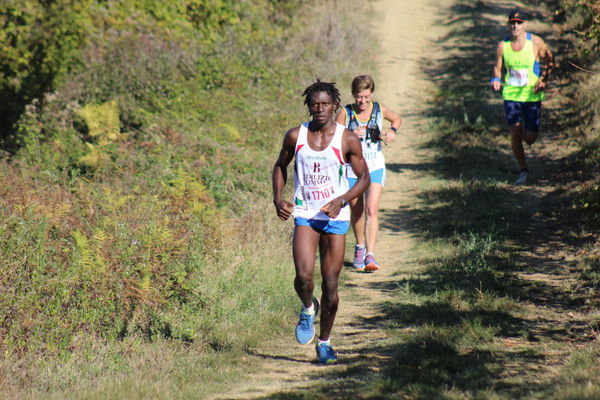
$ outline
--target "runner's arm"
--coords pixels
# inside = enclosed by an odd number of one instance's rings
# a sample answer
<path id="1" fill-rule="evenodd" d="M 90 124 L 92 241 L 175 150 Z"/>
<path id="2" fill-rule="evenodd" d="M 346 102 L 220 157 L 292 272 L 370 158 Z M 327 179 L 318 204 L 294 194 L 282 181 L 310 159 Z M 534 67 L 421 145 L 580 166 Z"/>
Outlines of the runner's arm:
<path id="1" fill-rule="evenodd" d="M 397 131 L 400 127 L 402 123 L 401 117 L 397 114 L 388 108 L 381 104 L 383 118 L 390 122 L 391 125 L 389 130 L 384 134 L 384 143 L 387 144 L 392 142 L 395 140 Z"/>
<path id="2" fill-rule="evenodd" d="M 346 129 L 343 135 L 342 152 L 345 156 L 345 160 L 349 163 L 357 178 L 356 184 L 344 194 L 334 199 L 322 207 L 320 210 L 332 218 L 336 218 L 341 209 L 346 203 L 362 194 L 367 189 L 370 184 L 370 177 L 367 165 L 362 152 L 362 147 L 359 138 L 352 132 Z"/>
<path id="3" fill-rule="evenodd" d="M 492 79 L 490 80 L 490 84 L 491 88 L 495 91 L 500 91 L 502 84 L 502 77 L 503 55 L 503 42 L 499 42 L 496 53 L 495 62 L 493 68 L 492 75 Z"/>
<path id="4" fill-rule="evenodd" d="M 287 182 L 287 168 L 294 156 L 295 150 L 295 144 L 297 140 L 299 128 L 293 128 L 286 133 L 284 137 L 282 146 L 277 160 L 274 165 L 272 175 L 273 201 L 278 217 L 282 220 L 286 220 L 291 216 L 293 209 L 293 204 L 283 199 L 283 190 Z"/>
<path id="5" fill-rule="evenodd" d="M 543 61 L 543 69 L 541 74 L 536 84 L 535 89 L 536 94 L 539 90 L 544 90 L 547 84 L 548 77 L 552 72 L 555 67 L 555 61 L 554 56 L 545 43 L 539 36 L 534 36 L 534 44 L 537 50 L 536 55 L 539 59 Z"/>

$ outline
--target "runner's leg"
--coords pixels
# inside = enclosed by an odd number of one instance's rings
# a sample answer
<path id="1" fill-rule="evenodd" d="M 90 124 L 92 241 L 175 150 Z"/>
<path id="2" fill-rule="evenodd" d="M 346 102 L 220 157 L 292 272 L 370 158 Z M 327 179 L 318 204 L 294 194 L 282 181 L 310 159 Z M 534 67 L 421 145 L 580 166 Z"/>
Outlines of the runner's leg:
<path id="1" fill-rule="evenodd" d="M 541 118 L 542 106 L 541 102 L 530 102 L 528 103 L 524 103 L 523 108 L 523 115 L 524 139 L 527 144 L 531 145 L 537 140 L 538 134 L 541 124 Z"/>
<path id="2" fill-rule="evenodd" d="M 364 199 L 362 195 L 350 201 L 351 213 L 351 223 L 354 234 L 356 240 L 356 244 L 363 246 L 365 245 L 365 222 L 364 203 Z"/>
<path id="3" fill-rule="evenodd" d="M 523 128 L 520 122 L 516 124 L 510 126 L 509 129 L 511 137 L 511 146 L 516 159 L 520 169 L 523 170 L 527 168 L 527 165 L 525 159 L 525 155 L 523 146 L 524 132 Z"/>
<path id="4" fill-rule="evenodd" d="M 531 131 L 525 130 L 524 133 L 524 138 L 525 142 L 529 145 L 532 145 L 537 140 L 538 136 L 538 132 Z"/>
<path id="5" fill-rule="evenodd" d="M 327 234 L 322 234 L 319 242 L 322 284 L 321 314 L 319 339 L 325 341 L 329 339 L 334 323 L 339 304 L 338 289 L 338 282 L 343 263 L 345 246 L 345 235 Z"/>
<path id="6" fill-rule="evenodd" d="M 320 234 L 312 228 L 308 226 L 296 226 L 294 230 L 293 243 L 293 256 L 296 274 L 294 282 L 294 286 L 297 293 L 304 306 L 308 308 L 312 303 L 312 299 L 314 288 L 314 281 L 313 276 L 315 265 L 315 257 Z"/>
<path id="7" fill-rule="evenodd" d="M 378 210 L 382 195 L 383 187 L 380 183 L 372 183 L 369 187 L 366 197 L 366 227 L 365 231 L 366 233 L 367 253 L 374 253 L 377 234 L 379 229 Z"/>

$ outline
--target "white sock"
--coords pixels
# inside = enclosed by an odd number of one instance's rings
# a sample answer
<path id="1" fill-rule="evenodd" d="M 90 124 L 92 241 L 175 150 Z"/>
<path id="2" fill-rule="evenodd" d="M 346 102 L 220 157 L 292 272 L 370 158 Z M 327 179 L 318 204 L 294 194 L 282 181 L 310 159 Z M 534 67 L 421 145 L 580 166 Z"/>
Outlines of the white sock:
<path id="1" fill-rule="evenodd" d="M 311 305 L 311 306 L 307 308 L 303 305 L 303 311 L 306 313 L 310 314 L 314 314 L 315 312 L 314 304 Z"/>
<path id="2" fill-rule="evenodd" d="M 320 339 L 318 339 L 318 344 L 321 345 L 323 344 L 330 345 L 330 338 L 328 339 L 325 341 L 324 341 Z"/>

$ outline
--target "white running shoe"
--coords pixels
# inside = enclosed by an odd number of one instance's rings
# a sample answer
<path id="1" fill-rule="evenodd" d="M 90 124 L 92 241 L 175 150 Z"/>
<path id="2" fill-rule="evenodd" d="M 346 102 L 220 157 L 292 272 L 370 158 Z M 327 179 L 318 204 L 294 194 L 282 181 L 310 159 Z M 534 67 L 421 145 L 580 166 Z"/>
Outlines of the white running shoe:
<path id="1" fill-rule="evenodd" d="M 364 270 L 365 266 L 365 262 L 366 248 L 363 246 L 355 245 L 355 249 L 353 263 L 354 268 L 358 270 Z"/>
<path id="2" fill-rule="evenodd" d="M 526 183 L 528 179 L 528 171 L 521 171 L 518 177 L 515 181 L 516 186 L 517 185 L 520 185 Z"/>

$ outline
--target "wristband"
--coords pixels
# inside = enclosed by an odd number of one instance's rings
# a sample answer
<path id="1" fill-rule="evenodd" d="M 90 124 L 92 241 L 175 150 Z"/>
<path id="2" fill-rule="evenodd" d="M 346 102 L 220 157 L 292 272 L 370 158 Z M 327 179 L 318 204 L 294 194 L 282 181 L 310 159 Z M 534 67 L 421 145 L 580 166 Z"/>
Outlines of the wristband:
<path id="1" fill-rule="evenodd" d="M 348 203 L 348 201 L 342 197 L 339 197 L 340 201 L 341 200 L 342 204 L 341 208 L 342 206 L 342 208 L 346 206 Z"/>
<path id="2" fill-rule="evenodd" d="M 393 127 L 390 127 L 391 130 L 395 133 L 397 133 L 397 128 Z"/>
<path id="3" fill-rule="evenodd" d="M 501 82 L 501 79 L 497 77 L 492 78 L 489 82 L 491 85 L 494 82 L 499 81 L 497 82 Z"/>

